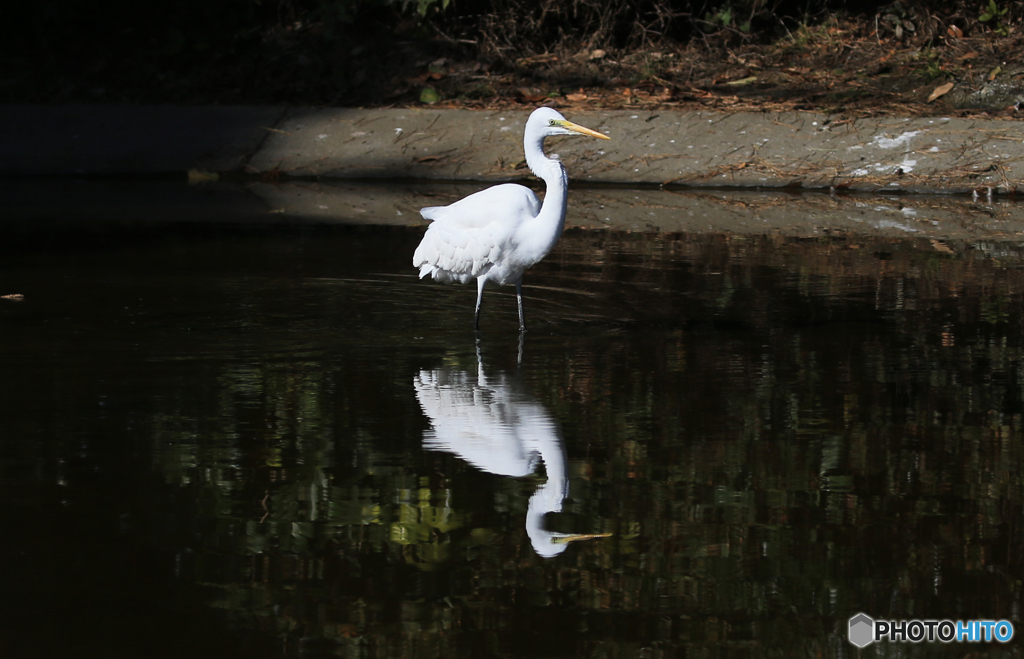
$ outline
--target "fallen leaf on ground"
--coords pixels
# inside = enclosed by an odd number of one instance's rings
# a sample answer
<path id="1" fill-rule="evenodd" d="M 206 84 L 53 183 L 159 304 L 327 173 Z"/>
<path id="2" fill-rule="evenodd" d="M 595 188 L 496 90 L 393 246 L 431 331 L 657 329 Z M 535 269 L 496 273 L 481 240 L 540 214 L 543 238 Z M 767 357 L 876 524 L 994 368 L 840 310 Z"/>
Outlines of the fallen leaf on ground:
<path id="1" fill-rule="evenodd" d="M 947 93 L 954 87 L 954 83 L 950 82 L 939 86 L 932 91 L 927 100 L 930 103 Z"/>
<path id="2" fill-rule="evenodd" d="M 536 102 L 544 100 L 548 98 L 547 93 L 540 89 L 536 88 L 532 88 L 522 87 L 517 90 L 522 99 L 527 102 Z"/>
<path id="3" fill-rule="evenodd" d="M 421 103 L 428 104 L 434 104 L 440 101 L 440 94 L 434 88 L 426 87 L 421 90 L 419 99 Z"/>
<path id="4" fill-rule="evenodd" d="M 558 57 L 554 54 L 547 53 L 543 54 L 525 57 L 516 60 L 516 64 L 522 66 L 528 66 L 550 62 L 557 61 Z"/>

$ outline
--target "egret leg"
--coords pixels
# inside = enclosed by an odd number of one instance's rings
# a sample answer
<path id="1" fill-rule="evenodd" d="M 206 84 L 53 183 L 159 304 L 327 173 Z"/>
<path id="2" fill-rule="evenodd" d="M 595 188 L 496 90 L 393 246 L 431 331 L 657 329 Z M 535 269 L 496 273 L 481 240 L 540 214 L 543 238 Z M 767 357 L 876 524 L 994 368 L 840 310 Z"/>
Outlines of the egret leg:
<path id="1" fill-rule="evenodd" d="M 475 343 L 476 353 L 478 364 L 478 383 L 481 387 L 485 385 L 486 380 L 482 358 L 482 353 L 480 337 L 479 333 L 477 333 Z"/>
<path id="2" fill-rule="evenodd" d="M 517 297 L 519 318 L 519 326 L 520 332 L 526 331 L 523 306 L 521 282 L 516 282 L 515 284 Z"/>
<path id="3" fill-rule="evenodd" d="M 478 331 L 479 329 L 480 316 L 484 287 L 487 280 L 483 277 L 477 277 L 478 291 L 478 295 L 476 303 L 474 329 Z"/>

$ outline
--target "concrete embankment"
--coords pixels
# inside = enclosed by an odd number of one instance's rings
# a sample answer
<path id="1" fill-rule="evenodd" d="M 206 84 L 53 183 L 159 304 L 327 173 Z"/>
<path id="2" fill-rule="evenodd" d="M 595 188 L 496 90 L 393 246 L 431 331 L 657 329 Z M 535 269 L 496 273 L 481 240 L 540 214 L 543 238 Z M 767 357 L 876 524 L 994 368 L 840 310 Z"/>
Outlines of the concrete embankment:
<path id="1" fill-rule="evenodd" d="M 246 214 L 288 215 L 326 221 L 419 224 L 418 207 L 446 203 L 494 181 L 529 179 L 520 145 L 528 110 L 495 112 L 424 109 L 290 109 L 271 107 L 72 106 L 8 106 L 0 106 L 5 136 L 0 149 L 6 216 L 84 216 L 150 207 L 147 213 L 216 218 L 233 208 Z M 830 232 L 877 232 L 935 238 L 1018 240 L 1024 237 L 1024 206 L 1014 200 L 1024 181 L 1024 127 L 1019 122 L 941 117 L 840 119 L 812 113 L 756 114 L 626 110 L 564 113 L 572 120 L 610 135 L 611 142 L 569 137 L 549 140 L 549 151 L 560 154 L 573 180 L 569 225 L 633 231 L 730 231 L 817 235 Z M 153 184 L 146 190 L 109 181 L 166 176 L 183 180 L 189 171 L 195 180 L 221 179 L 232 183 L 181 187 Z M 76 177 L 108 179 L 104 185 L 79 185 Z M 603 186 L 618 184 L 639 190 Z"/>
<path id="2" fill-rule="evenodd" d="M 0 125 L 4 125 L 0 176 L 149 175 L 200 170 L 213 173 L 326 178 L 364 178 L 499 181 L 525 177 L 521 140 L 528 111 L 480 111 L 429 109 L 350 109 L 324 108 L 121 106 L 0 106 Z M 612 136 L 609 142 L 575 138 L 551 139 L 549 149 L 561 155 L 573 180 L 600 183 L 776 188 L 789 187 L 925 193 L 1014 192 L 1024 180 L 1024 126 L 1020 122 L 942 117 L 841 119 L 813 113 L 731 113 L 626 110 L 566 113 L 572 120 Z"/>

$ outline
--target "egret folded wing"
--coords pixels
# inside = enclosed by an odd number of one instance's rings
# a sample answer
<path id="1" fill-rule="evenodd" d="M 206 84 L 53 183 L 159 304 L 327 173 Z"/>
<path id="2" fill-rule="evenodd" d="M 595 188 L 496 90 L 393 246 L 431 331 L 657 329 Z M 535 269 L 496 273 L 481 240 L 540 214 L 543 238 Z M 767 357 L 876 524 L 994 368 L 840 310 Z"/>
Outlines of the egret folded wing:
<path id="1" fill-rule="evenodd" d="M 526 217 L 531 217 L 539 212 L 540 202 L 532 191 L 521 186 L 509 184 L 493 187 L 469 196 L 448 206 L 426 207 L 420 211 L 423 217 L 433 221 L 413 256 L 413 265 L 420 269 L 420 278 L 430 275 L 437 281 L 466 283 L 487 273 L 500 259 L 505 252 L 518 224 Z"/>

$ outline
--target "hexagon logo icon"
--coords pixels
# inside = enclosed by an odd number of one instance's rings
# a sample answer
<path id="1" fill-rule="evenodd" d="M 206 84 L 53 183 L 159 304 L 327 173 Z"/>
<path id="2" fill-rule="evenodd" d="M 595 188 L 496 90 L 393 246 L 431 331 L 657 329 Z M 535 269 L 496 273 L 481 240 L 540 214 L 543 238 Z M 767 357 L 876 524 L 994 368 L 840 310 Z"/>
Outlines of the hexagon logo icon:
<path id="1" fill-rule="evenodd" d="M 863 648 L 873 642 L 874 620 L 865 614 L 860 613 L 850 618 L 849 623 L 848 640 L 854 645 L 859 648 Z"/>

